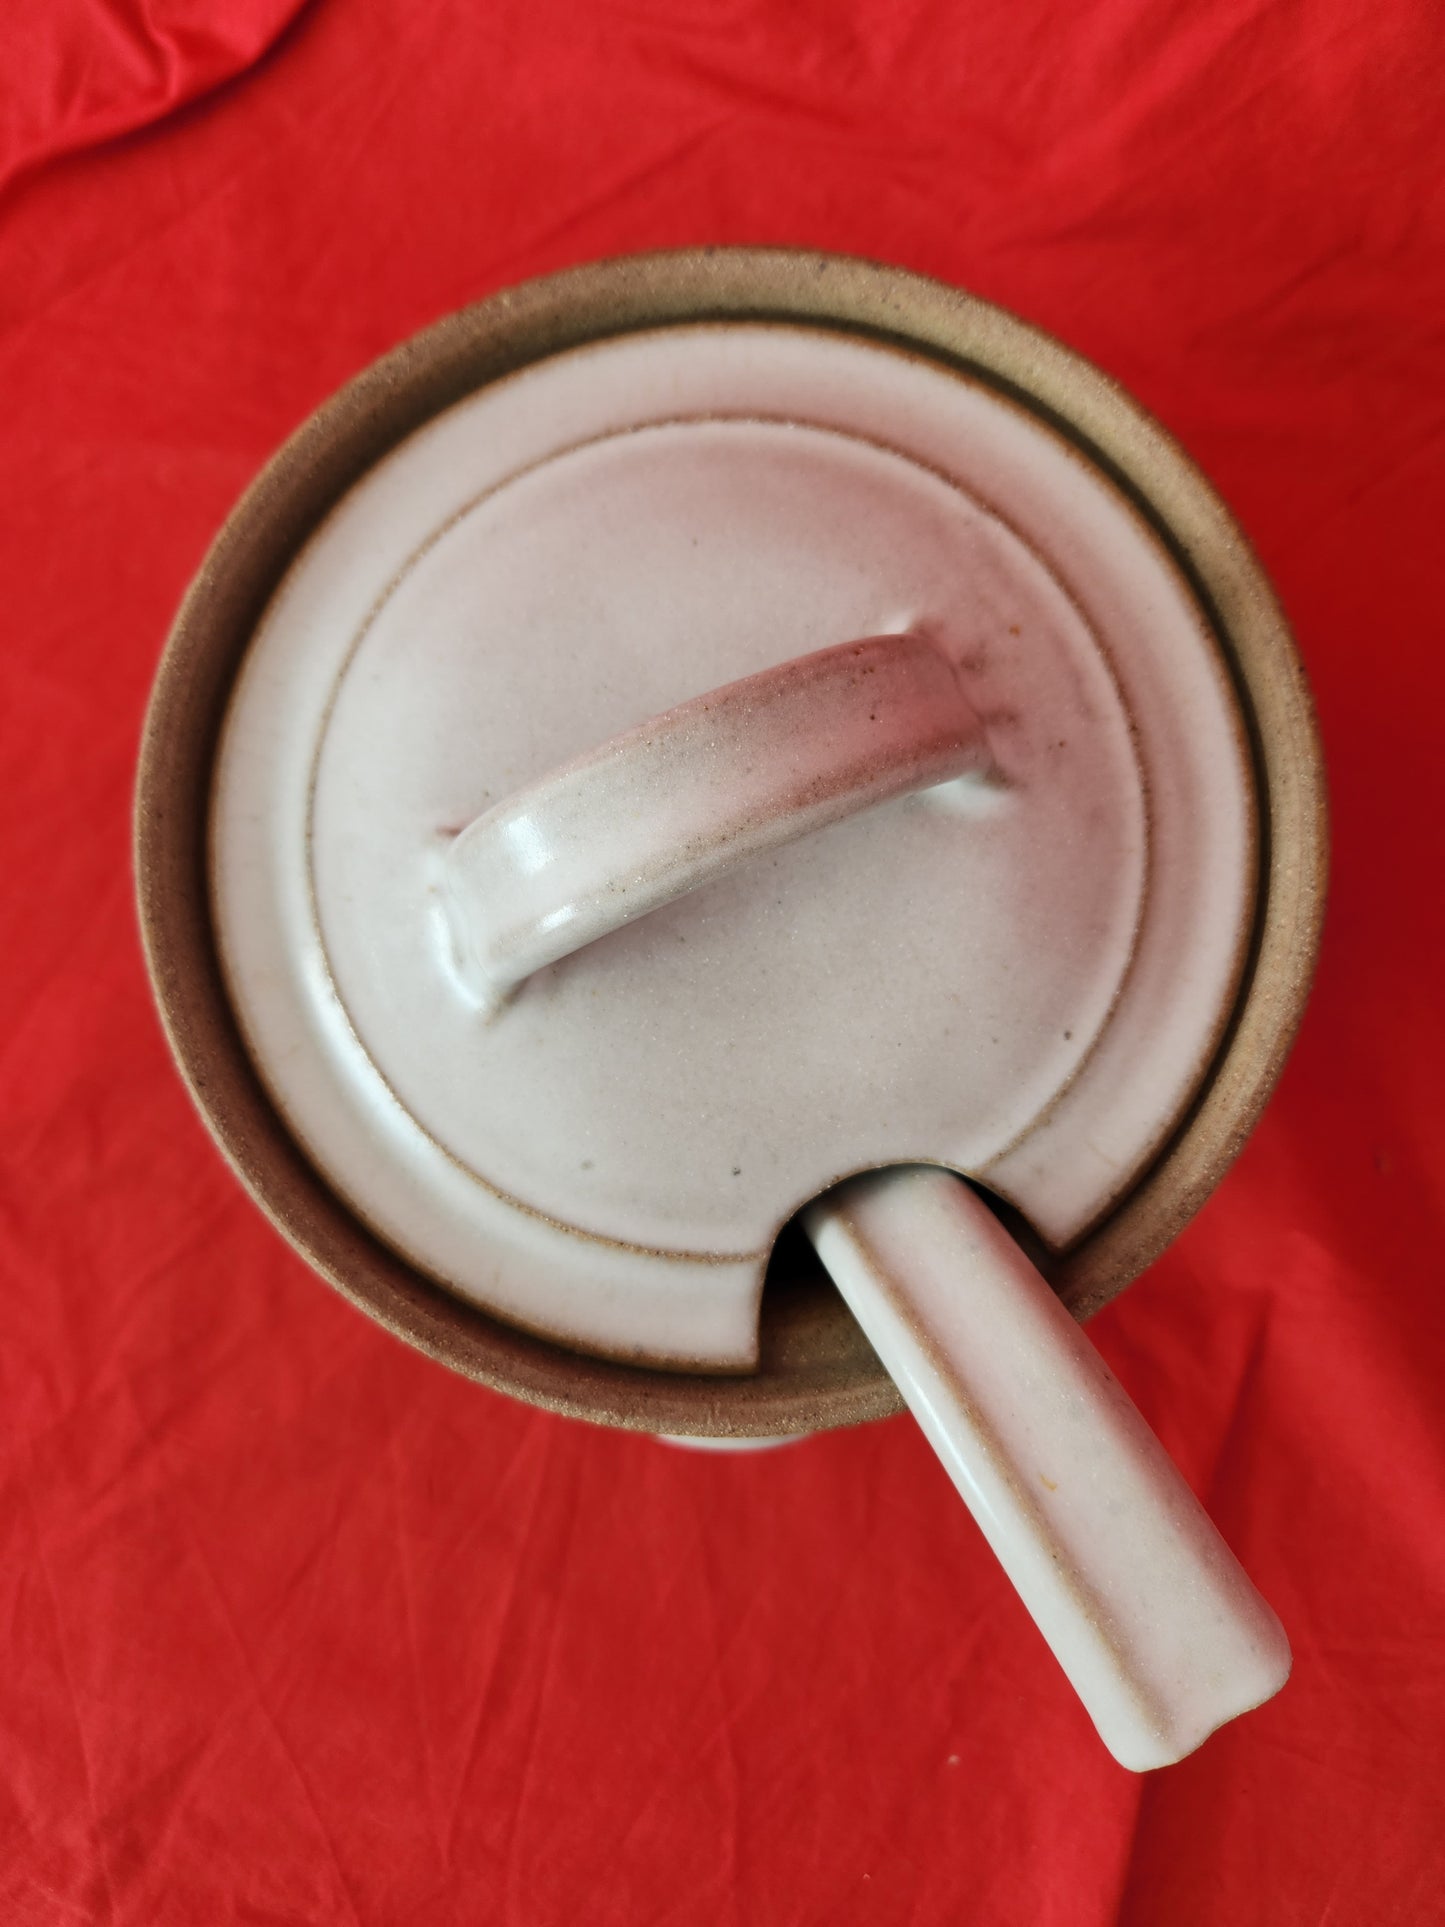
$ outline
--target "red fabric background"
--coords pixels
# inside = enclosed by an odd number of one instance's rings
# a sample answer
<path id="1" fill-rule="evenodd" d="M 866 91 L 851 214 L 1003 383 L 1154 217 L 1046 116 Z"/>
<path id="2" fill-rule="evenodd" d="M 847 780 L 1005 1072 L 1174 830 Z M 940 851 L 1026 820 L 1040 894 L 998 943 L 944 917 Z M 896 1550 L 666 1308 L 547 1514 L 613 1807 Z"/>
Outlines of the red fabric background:
<path id="1" fill-rule="evenodd" d="M 0 529 L 5 935 L 0 951 L 0 1264 L 4 1278 L 0 1488 L 0 1916 L 6 1923 L 461 1923 L 809 1927 L 858 1922 L 1380 1927 L 1445 1920 L 1445 1305 L 1442 1301 L 1440 611 L 1445 275 L 1440 139 L 1445 28 L 1435 0 L 1154 0 L 671 4 L 655 0 L 320 0 L 285 28 L 288 7 L 66 0 L 7 37 L 0 204 Z M 335 386 L 412 329 L 509 281 L 615 250 L 698 241 L 792 241 L 886 257 L 970 287 L 1055 330 L 1126 381 L 1196 453 L 1248 526 L 1294 617 L 1321 705 L 1336 802 L 1335 894 L 1316 999 L 1279 1096 L 1236 1170 L 1178 1246 L 1094 1331 L 1289 1627 L 1298 1657 L 1285 1694 L 1177 1768 L 1140 1782 L 1109 1762 L 908 1420 L 718 1462 L 552 1420 L 456 1381 L 359 1320 L 281 1247 L 220 1167 L 170 1070 L 145 988 L 131 913 L 126 820 L 141 707 L 170 615 L 211 534 L 262 457 Z"/>

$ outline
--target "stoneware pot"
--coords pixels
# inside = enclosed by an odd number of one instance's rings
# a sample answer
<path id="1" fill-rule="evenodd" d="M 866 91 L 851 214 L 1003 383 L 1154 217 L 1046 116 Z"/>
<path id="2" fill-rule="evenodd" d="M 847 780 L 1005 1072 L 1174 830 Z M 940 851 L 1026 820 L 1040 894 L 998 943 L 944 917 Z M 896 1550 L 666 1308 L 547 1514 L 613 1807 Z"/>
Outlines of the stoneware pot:
<path id="1" fill-rule="evenodd" d="M 892 268 L 792 251 L 723 249 L 621 259 L 524 285 L 438 323 L 357 378 L 294 435 L 233 511 L 188 594 L 164 653 L 146 725 L 135 814 L 137 880 L 146 957 L 172 1050 L 208 1128 L 251 1195 L 318 1272 L 396 1335 L 490 1387 L 567 1415 L 688 1438 L 774 1438 L 892 1414 L 904 1390 L 1119 1758 L 1159 1765 L 1280 1685 L 1289 1663 L 1277 1626 L 1204 1522 L 1179 1525 L 1182 1487 L 1131 1416 L 1098 1475 L 1159 1524 L 1100 1578 L 1090 1546 L 1108 1522 L 1043 1518 L 1018 1469 L 1068 1438 L 940 1420 L 937 1334 L 962 1264 L 980 1323 L 945 1342 L 1022 1359 L 1052 1344 L 1080 1399 L 1112 1412 L 1117 1391 L 1057 1307 L 1084 1320 L 1157 1256 L 1220 1180 L 1267 1100 L 1303 1010 L 1318 944 L 1327 845 L 1320 749 L 1297 655 L 1267 581 L 1228 512 L 1181 451 L 1116 385 L 1062 346 L 986 303 Z M 1195 1595 L 1214 1586 L 1237 1682 L 1227 1706 L 1180 1683 L 1181 1654 L 1157 1649 L 1161 1602 L 1186 1647 Z M 674 1071 L 696 984 L 753 1050 L 742 1070 Z M 597 586 L 595 666 L 541 667 L 551 610 Z M 829 992 L 736 986 L 778 931 Z M 456 1042 L 485 1036 L 495 1130 L 475 1149 Z M 853 1173 L 932 1162 L 985 1185 L 1010 1236 L 945 1172 L 854 1181 L 775 1235 L 783 1217 Z M 395 880 L 378 852 L 413 793 L 437 847 Z M 422 978 L 403 932 L 427 917 L 455 967 L 456 1010 Z M 331 1041 L 317 1043 L 272 988 L 285 972 L 330 1011 Z M 810 930 L 787 848 L 802 837 L 830 908 Z M 965 853 L 961 912 L 927 882 L 943 848 Z M 909 1021 L 880 1041 L 866 1017 L 903 979 Z M 507 638 L 473 670 L 470 623 L 485 604 Z M 587 998 L 617 992 L 623 1013 L 594 1051 Z M 1035 878 L 1002 917 L 977 910 L 1010 874 Z M 366 1079 L 381 1036 L 379 1097 L 348 1098 L 349 1051 Z M 308 1050 L 334 1057 L 334 1101 L 315 1101 Z M 730 654 L 732 634 L 776 613 L 779 638 Z M 346 1105 L 369 1120 L 393 1104 L 412 1137 L 345 1122 Z M 776 918 L 756 889 L 763 861 L 780 863 Z M 473 736 L 501 787 L 483 790 L 467 770 Z M 463 521 L 491 560 L 451 563 Z M 1147 1569 L 1147 1610 L 1132 1628 L 1125 1593 Z M 653 633 L 685 637 L 659 680 Z M 713 1128 L 733 1103 L 749 1122 L 733 1141 Z M 973 600 L 951 611 L 947 574 L 959 567 Z M 990 1465 L 1001 1478 L 992 1508 L 974 1502 Z M 287 665 L 316 655 L 310 697 Z M 895 1255 L 911 1290 L 880 1289 Z M 1090 587 L 1091 548 L 1116 555 Z"/>

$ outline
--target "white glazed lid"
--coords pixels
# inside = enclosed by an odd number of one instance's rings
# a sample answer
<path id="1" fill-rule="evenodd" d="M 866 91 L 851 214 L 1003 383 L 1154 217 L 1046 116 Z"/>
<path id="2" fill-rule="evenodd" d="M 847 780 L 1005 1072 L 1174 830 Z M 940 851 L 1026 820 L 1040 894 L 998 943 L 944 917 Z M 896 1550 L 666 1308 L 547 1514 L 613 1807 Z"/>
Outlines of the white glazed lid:
<path id="1" fill-rule="evenodd" d="M 1253 820 L 1248 767 L 1231 691 L 1195 602 L 1143 520 L 1070 444 L 986 386 L 885 346 L 788 325 L 677 327 L 575 349 L 487 388 L 415 434 L 352 490 L 299 556 L 257 634 L 234 698 L 217 770 L 212 849 L 217 928 L 232 998 L 264 1081 L 313 1159 L 364 1219 L 420 1267 L 501 1316 L 588 1350 L 720 1369 L 751 1363 L 762 1273 L 775 1231 L 809 1197 L 849 1171 L 913 1159 L 953 1165 L 1012 1200 L 1055 1245 L 1074 1240 L 1131 1185 L 1191 1098 L 1231 1005 L 1253 893 Z M 887 633 L 925 636 L 951 660 L 988 736 L 990 773 L 894 801 L 771 851 L 532 975 L 498 1015 L 483 1013 L 455 969 L 441 898 L 448 850 L 467 823 L 557 765 L 687 699 L 825 646 Z"/>

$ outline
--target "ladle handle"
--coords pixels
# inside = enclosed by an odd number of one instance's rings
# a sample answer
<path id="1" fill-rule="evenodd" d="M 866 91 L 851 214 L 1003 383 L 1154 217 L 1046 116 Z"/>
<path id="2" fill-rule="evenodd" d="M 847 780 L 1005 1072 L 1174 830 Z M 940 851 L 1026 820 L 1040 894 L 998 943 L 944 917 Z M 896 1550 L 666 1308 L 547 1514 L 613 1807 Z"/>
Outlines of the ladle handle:
<path id="1" fill-rule="evenodd" d="M 463 828 L 443 859 L 444 895 L 459 970 L 485 1008 L 496 1008 L 529 974 L 707 881 L 746 858 L 882 801 L 941 783 L 988 764 L 986 739 L 949 656 L 925 636 L 897 634 L 858 640 L 797 658 L 684 703 L 522 789 Z"/>
<path id="2" fill-rule="evenodd" d="M 961 1180 L 937 1168 L 909 1167 L 849 1181 L 809 1207 L 804 1221 L 820 1257 L 902 1393 L 1115 1758 L 1134 1771 L 1170 1764 L 1195 1749 L 1217 1726 L 1271 1698 L 1289 1676 L 1290 1654 L 1285 1633 L 1132 1403 L 1066 1309 L 988 1209 Z"/>

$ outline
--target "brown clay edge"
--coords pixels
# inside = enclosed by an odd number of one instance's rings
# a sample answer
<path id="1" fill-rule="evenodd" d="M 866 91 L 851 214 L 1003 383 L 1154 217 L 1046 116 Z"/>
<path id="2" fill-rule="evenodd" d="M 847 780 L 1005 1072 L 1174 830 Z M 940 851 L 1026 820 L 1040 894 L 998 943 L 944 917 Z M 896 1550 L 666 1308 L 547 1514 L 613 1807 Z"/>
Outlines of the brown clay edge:
<path id="1" fill-rule="evenodd" d="M 1118 386 L 1050 338 L 981 301 L 915 275 L 857 260 L 780 250 L 704 249 L 607 261 L 504 292 L 438 323 L 372 366 L 310 418 L 261 473 L 228 519 L 185 598 L 165 650 L 145 723 L 136 798 L 135 857 L 142 938 L 167 1038 L 203 1120 L 241 1182 L 300 1254 L 352 1302 L 396 1335 L 472 1379 L 555 1412 L 631 1429 L 717 1436 L 781 1435 L 861 1422 L 901 1410 L 898 1395 L 843 1306 L 828 1289 L 799 1286 L 769 1297 L 758 1373 L 745 1379 L 684 1376 L 577 1356 L 503 1324 L 424 1279 L 362 1229 L 323 1183 L 280 1124 L 252 1070 L 225 998 L 209 920 L 204 868 L 211 765 L 230 688 L 251 632 L 296 550 L 350 485 L 394 443 L 481 384 L 546 355 L 610 334 L 709 317 L 788 320 L 865 332 L 992 380 L 1078 441 L 1143 508 L 1198 589 L 1240 693 L 1261 780 L 1262 905 L 1235 1015 L 1205 1091 L 1127 1202 L 1070 1254 L 1043 1267 L 1076 1317 L 1086 1317 L 1129 1283 L 1195 1213 L 1238 1153 L 1276 1082 L 1304 1008 L 1318 945 L 1328 853 L 1323 773 L 1312 703 L 1289 631 L 1261 569 L 1233 520 L 1193 464 Z"/>

